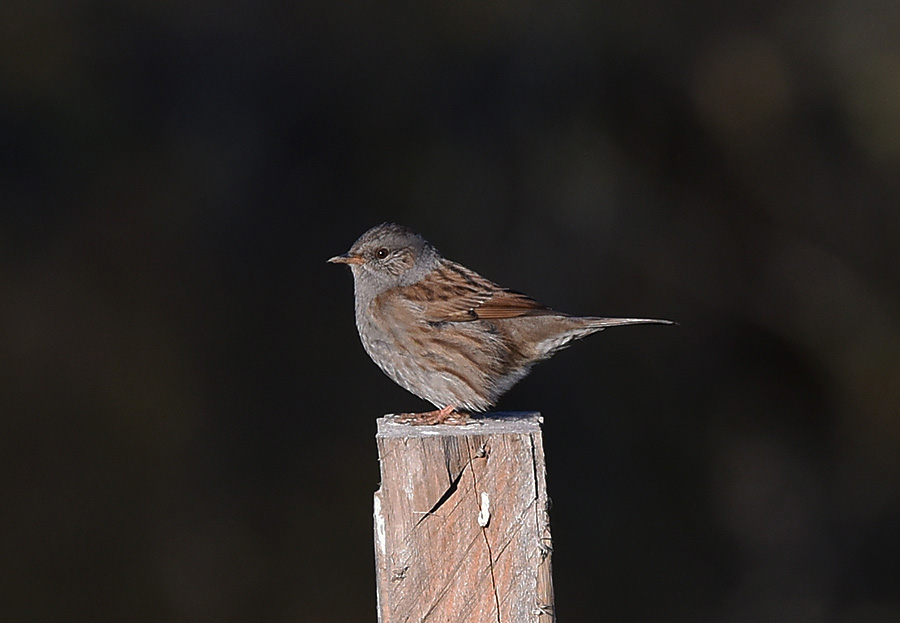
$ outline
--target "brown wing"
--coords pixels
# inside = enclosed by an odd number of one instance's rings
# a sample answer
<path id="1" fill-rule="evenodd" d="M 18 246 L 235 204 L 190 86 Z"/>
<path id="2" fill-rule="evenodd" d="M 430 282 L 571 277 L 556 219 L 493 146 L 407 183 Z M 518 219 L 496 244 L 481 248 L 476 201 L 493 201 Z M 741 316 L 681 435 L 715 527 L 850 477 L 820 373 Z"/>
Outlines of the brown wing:
<path id="1" fill-rule="evenodd" d="M 558 314 L 524 294 L 510 290 L 499 290 L 479 306 L 471 310 L 478 319 L 496 319 L 538 315 Z"/>
<path id="2" fill-rule="evenodd" d="M 482 319 L 498 319 L 534 315 L 557 314 L 526 295 L 502 288 L 478 274 L 456 263 L 444 260 L 435 271 L 419 282 L 403 289 L 403 294 L 410 302 L 423 310 L 425 319 L 432 322 L 461 322 Z"/>

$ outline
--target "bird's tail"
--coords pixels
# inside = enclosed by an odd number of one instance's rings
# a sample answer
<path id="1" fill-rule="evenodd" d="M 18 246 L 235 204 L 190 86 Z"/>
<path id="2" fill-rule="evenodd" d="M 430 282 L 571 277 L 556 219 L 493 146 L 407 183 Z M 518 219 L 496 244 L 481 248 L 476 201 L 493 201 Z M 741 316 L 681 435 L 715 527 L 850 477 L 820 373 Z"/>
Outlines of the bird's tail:
<path id="1" fill-rule="evenodd" d="M 566 316 L 547 316 L 549 325 L 544 336 L 536 342 L 533 357 L 536 360 L 547 358 L 559 350 L 566 347 L 572 342 L 580 339 L 609 327 L 624 325 L 641 324 L 675 324 L 671 321 L 660 319 L 612 318 Z"/>
<path id="2" fill-rule="evenodd" d="M 661 319 L 624 318 L 612 318 L 588 317 L 583 319 L 588 327 L 600 329 L 609 327 L 625 325 L 642 324 L 675 324 L 673 321 Z"/>

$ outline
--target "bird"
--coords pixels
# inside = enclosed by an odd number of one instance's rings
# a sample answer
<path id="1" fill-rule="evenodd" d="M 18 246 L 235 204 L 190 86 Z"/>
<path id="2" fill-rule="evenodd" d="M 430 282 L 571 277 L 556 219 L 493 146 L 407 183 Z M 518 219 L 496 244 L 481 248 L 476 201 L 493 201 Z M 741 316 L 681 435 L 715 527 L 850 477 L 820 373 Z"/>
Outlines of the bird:
<path id="1" fill-rule="evenodd" d="M 548 358 L 572 342 L 612 326 L 640 324 L 673 324 L 665 319 L 586 317 L 560 313 L 517 291 L 502 287 L 463 265 L 447 259 L 421 235 L 404 226 L 393 223 L 381 223 L 362 234 L 347 252 L 330 258 L 328 262 L 349 265 L 354 281 L 355 319 L 361 342 L 368 355 L 389 378 L 411 393 L 431 403 L 437 410 L 415 414 L 403 414 L 404 421 L 415 424 L 439 424 L 489 410 L 505 392 L 528 374 L 534 364 Z"/>

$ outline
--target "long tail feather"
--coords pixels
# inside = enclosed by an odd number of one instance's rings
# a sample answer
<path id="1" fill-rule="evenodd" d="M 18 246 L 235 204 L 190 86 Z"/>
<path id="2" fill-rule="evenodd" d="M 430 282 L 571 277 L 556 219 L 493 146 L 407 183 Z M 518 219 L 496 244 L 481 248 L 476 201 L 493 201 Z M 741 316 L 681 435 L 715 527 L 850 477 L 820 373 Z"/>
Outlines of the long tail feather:
<path id="1" fill-rule="evenodd" d="M 622 325 L 645 324 L 677 324 L 672 321 L 661 319 L 622 318 L 592 318 L 584 318 L 590 321 L 590 326 L 603 328 Z"/>

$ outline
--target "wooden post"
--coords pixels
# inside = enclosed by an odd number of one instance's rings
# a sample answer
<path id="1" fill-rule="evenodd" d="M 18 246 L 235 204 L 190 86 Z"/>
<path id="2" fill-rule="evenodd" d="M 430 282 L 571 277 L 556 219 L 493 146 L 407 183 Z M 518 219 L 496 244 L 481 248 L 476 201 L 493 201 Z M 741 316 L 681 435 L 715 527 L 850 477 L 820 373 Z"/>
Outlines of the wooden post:
<path id="1" fill-rule="evenodd" d="M 486 415 L 462 425 L 415 426 L 397 423 L 389 416 L 378 420 L 377 443 L 381 468 L 381 487 L 374 496 L 375 552 L 379 623 L 550 623 L 555 621 L 551 566 L 551 547 L 540 415 L 534 412 Z"/>

